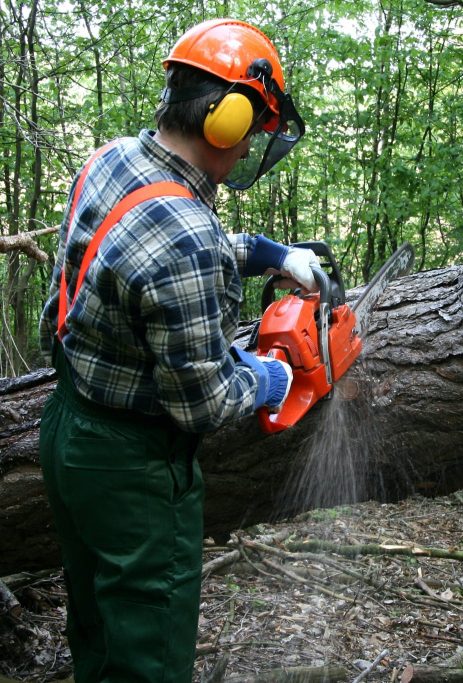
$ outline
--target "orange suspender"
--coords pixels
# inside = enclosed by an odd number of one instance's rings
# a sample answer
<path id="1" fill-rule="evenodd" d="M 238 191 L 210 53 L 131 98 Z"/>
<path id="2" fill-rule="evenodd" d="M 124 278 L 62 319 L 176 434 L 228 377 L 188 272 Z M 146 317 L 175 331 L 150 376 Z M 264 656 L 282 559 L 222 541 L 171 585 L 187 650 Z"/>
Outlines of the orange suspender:
<path id="1" fill-rule="evenodd" d="M 193 194 L 183 185 L 174 181 L 158 181 L 133 191 L 116 204 L 97 229 L 86 249 L 81 263 L 71 308 L 75 301 L 90 264 L 104 238 L 113 226 L 117 224 L 126 213 L 139 204 L 152 198 L 163 196 L 174 196 L 194 199 Z M 70 212 L 69 223 L 70 228 L 74 216 L 79 197 L 81 193 L 85 178 L 93 161 L 105 151 L 114 145 L 117 141 L 113 141 L 95 152 L 84 167 L 77 183 Z M 64 272 L 64 261 L 61 276 L 58 312 L 58 338 L 61 340 L 66 330 L 65 319 L 68 312 L 67 301 L 67 285 Z"/>

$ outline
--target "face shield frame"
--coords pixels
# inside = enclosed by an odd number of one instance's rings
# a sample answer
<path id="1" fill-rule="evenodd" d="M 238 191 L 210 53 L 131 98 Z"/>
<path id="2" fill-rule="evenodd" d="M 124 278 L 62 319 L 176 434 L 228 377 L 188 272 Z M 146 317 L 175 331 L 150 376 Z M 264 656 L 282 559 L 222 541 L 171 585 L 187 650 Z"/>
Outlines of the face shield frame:
<path id="1" fill-rule="evenodd" d="M 264 84 L 269 92 L 274 96 L 278 103 L 279 113 L 277 125 L 273 131 L 266 131 L 265 123 L 260 132 L 251 136 L 251 144 L 249 152 L 246 157 L 238 161 L 224 182 L 225 185 L 234 190 L 244 190 L 249 188 L 261 177 L 270 170 L 289 153 L 305 133 L 305 125 L 294 104 L 291 95 L 282 91 L 277 83 L 267 72 L 257 76 Z"/>

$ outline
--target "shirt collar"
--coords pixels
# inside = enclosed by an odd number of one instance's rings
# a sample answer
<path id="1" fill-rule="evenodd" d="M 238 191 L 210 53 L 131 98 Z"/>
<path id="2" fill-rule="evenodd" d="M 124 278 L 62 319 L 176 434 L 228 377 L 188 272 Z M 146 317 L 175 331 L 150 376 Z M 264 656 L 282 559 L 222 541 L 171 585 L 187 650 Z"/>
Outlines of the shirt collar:
<path id="1" fill-rule="evenodd" d="M 211 180 L 207 174 L 191 164 L 178 155 L 172 152 L 158 143 L 154 138 L 155 131 L 145 129 L 140 132 L 139 137 L 140 142 L 157 161 L 163 167 L 180 175 L 191 184 L 204 202 L 212 209 L 214 205 L 215 198 L 217 191 L 217 185 Z"/>

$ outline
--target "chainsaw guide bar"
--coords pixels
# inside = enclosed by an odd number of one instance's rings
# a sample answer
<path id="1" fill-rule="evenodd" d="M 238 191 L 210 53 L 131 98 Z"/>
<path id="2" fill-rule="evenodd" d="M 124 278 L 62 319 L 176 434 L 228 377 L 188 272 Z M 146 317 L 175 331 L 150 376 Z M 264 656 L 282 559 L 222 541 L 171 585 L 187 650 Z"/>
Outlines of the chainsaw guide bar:
<path id="1" fill-rule="evenodd" d="M 352 307 L 357 320 L 357 331 L 362 338 L 367 330 L 371 315 L 378 301 L 384 292 L 388 284 L 395 279 L 407 275 L 411 270 L 414 260 L 414 252 L 412 246 L 406 242 L 391 256 L 376 274 Z"/>

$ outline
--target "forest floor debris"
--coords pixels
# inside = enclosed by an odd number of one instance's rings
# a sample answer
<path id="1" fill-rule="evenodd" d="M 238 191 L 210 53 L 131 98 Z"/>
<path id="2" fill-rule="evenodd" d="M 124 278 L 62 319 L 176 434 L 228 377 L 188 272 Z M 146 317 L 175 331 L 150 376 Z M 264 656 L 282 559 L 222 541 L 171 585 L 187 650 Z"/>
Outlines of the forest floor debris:
<path id="1" fill-rule="evenodd" d="M 233 534 L 227 546 L 217 547 L 211 538 L 204 544 L 204 575 L 194 683 L 296 681 L 393 681 L 447 680 L 421 677 L 427 672 L 463 667 L 463 564 L 457 553 L 463 550 L 462 529 L 463 496 L 459 492 L 433 500 L 417 496 L 391 505 L 372 502 L 314 510 L 272 525 L 264 524 Z M 65 591 L 60 571 L 3 577 L 0 593 L 0 673 L 14 680 L 41 683 L 71 677 L 71 661 L 64 632 L 65 610 Z"/>

